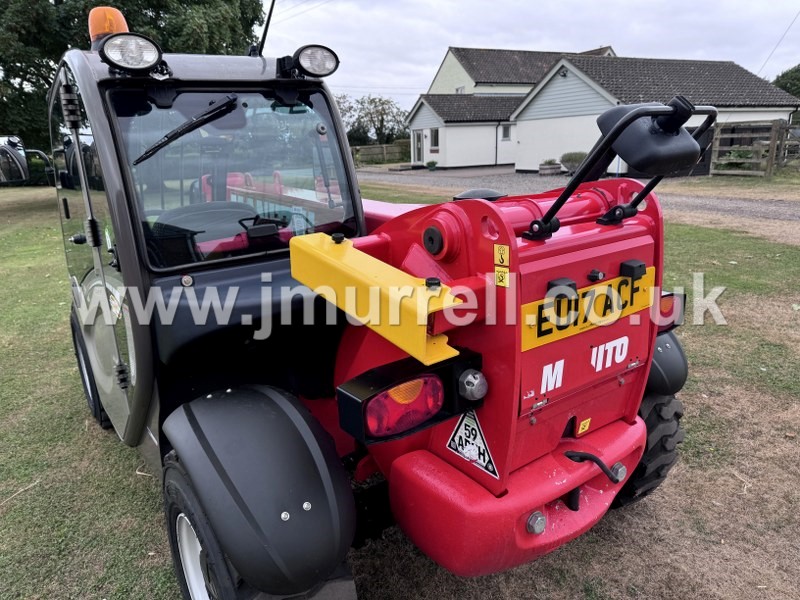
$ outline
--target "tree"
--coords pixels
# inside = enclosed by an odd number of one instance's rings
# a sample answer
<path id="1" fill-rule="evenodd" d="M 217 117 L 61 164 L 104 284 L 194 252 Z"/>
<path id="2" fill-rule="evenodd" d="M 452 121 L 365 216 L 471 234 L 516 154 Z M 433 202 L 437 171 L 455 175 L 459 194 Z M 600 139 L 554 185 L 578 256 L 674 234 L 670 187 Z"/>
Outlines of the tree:
<path id="1" fill-rule="evenodd" d="M 356 104 L 360 122 L 366 126 L 376 139 L 378 144 L 390 144 L 396 139 L 403 137 L 408 137 L 407 127 L 405 123 L 406 112 L 392 99 L 379 96 L 367 95 L 356 100 Z"/>
<path id="2" fill-rule="evenodd" d="M 785 71 L 776 77 L 777 78 L 773 81 L 773 85 L 799 98 L 800 98 L 800 64 Z"/>
<path id="3" fill-rule="evenodd" d="M 20 135 L 28 147 L 49 148 L 46 97 L 60 56 L 69 48 L 88 48 L 90 43 L 87 25 L 88 13 L 92 7 L 104 3 L 98 0 L 6 0 L 0 6 L 0 82 L 0 133 Z M 117 0 L 114 4 L 125 16 L 130 29 L 153 38 L 165 52 L 224 54 L 244 54 L 254 41 L 253 26 L 263 23 L 263 10 L 261 0 Z"/>
<path id="4" fill-rule="evenodd" d="M 379 144 L 390 144 L 395 140 L 409 137 L 405 120 L 406 114 L 394 100 L 385 97 L 368 95 L 354 100 L 346 94 L 336 94 L 335 99 L 348 135 L 348 139 L 352 145 L 363 145 L 365 140 L 372 140 Z"/>

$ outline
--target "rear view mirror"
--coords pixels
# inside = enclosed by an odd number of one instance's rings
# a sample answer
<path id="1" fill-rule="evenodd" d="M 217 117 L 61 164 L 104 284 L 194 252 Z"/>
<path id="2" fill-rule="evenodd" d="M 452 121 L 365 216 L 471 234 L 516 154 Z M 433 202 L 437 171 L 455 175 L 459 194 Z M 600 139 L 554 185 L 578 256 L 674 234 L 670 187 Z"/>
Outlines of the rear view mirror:
<path id="1" fill-rule="evenodd" d="M 547 239 L 561 227 L 556 215 L 582 182 L 598 180 L 605 172 L 618 155 L 635 169 L 653 177 L 630 203 L 613 207 L 597 222 L 601 224 L 616 224 L 637 214 L 639 205 L 665 175 L 679 169 L 694 165 L 700 157 L 700 149 L 696 140 L 706 132 L 716 119 L 717 111 L 713 106 L 694 106 L 682 96 L 676 96 L 666 105 L 658 103 L 618 106 L 602 114 L 597 120 L 603 134 L 555 201 L 541 218 L 531 221 L 528 231 L 522 233 L 522 237 L 531 240 Z M 690 134 L 682 127 L 692 115 L 706 115 L 705 120 Z"/>
<path id="2" fill-rule="evenodd" d="M 675 171 L 693 166 L 700 158 L 700 146 L 683 126 L 696 108 L 687 100 L 681 96 L 677 96 L 667 105 L 675 109 L 674 114 L 657 116 L 643 116 L 631 123 L 612 145 L 613 151 L 633 169 L 650 176 L 666 175 Z M 598 117 L 597 123 L 603 135 L 608 135 L 617 123 L 627 115 L 636 110 L 645 107 L 664 107 L 659 103 L 623 105 L 610 109 Z"/>
<path id="3" fill-rule="evenodd" d="M 0 185 L 23 185 L 28 179 L 28 164 L 25 149 L 21 140 L 15 136 L 0 136 Z"/>

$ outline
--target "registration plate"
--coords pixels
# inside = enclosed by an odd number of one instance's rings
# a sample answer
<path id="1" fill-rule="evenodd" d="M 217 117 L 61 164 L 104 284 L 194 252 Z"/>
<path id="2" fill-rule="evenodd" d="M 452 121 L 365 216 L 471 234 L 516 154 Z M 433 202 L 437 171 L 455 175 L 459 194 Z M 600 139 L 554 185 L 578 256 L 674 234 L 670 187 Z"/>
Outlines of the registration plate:
<path id="1" fill-rule="evenodd" d="M 652 303 L 655 274 L 655 267 L 649 267 L 641 277 L 622 276 L 573 291 L 569 290 L 556 295 L 522 305 L 521 310 L 522 336 L 522 352 L 581 333 L 597 327 L 612 324 L 623 318 L 650 307 Z"/>

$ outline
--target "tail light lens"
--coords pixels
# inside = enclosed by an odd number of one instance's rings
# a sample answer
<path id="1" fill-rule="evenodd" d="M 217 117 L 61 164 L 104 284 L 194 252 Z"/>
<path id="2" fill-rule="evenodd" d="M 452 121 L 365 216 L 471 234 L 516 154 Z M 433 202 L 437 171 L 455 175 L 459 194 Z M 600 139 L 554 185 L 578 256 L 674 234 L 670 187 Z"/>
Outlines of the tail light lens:
<path id="1" fill-rule="evenodd" d="M 668 331 L 682 324 L 684 317 L 684 310 L 686 298 L 685 294 L 678 294 L 670 292 L 662 292 L 659 302 L 658 327 L 659 332 L 663 332 Z"/>
<path id="2" fill-rule="evenodd" d="M 428 375 L 411 380 L 390 388 L 378 394 L 368 402 L 365 411 L 367 433 L 373 437 L 384 437 L 400 434 L 416 427 L 437 414 L 442 408 L 444 401 L 443 385 L 438 376 Z"/>

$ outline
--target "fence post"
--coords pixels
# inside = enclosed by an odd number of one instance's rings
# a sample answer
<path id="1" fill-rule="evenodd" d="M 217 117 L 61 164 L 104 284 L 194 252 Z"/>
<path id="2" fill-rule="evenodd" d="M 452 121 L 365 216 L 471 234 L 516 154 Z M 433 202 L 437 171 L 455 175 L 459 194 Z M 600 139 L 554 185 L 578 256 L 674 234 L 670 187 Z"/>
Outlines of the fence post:
<path id="1" fill-rule="evenodd" d="M 772 122 L 772 126 L 770 132 L 769 148 L 765 173 L 766 177 L 770 177 L 772 176 L 776 158 L 777 143 L 778 125 L 778 120 Z"/>
<path id="2" fill-rule="evenodd" d="M 712 147 L 709 165 L 709 177 L 713 176 L 716 163 L 717 163 L 719 150 L 719 142 L 721 130 L 722 128 L 718 125 L 714 127 Z"/>

